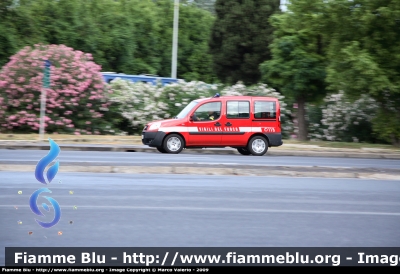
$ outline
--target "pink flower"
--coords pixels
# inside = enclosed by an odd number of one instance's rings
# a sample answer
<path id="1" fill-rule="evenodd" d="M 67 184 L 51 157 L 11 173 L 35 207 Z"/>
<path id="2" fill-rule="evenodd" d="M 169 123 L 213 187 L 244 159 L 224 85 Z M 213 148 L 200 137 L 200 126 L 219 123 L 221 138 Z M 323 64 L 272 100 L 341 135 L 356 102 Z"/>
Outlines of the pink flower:
<path id="1" fill-rule="evenodd" d="M 32 131 L 36 131 L 39 127 L 40 105 L 43 75 L 43 60 L 49 59 L 59 64 L 59 67 L 51 66 L 51 80 L 52 88 L 47 90 L 46 123 L 51 124 L 55 124 L 61 128 L 74 128 L 72 120 L 80 123 L 93 124 L 93 119 L 86 122 L 86 118 L 78 116 L 79 112 L 74 110 L 69 110 L 61 115 L 66 106 L 72 104 L 75 106 L 84 106 L 91 111 L 92 119 L 96 116 L 99 106 L 87 101 L 103 98 L 106 91 L 100 71 L 101 67 L 93 62 L 91 54 L 75 51 L 71 48 L 64 45 L 44 45 L 38 44 L 32 47 L 26 47 L 16 54 L 10 57 L 10 62 L 5 65 L 0 72 L 0 87 L 3 91 L 3 95 L 0 99 L 0 117 L 6 117 L 7 123 L 1 128 L 12 127 L 18 127 L 24 125 L 28 125 L 32 127 Z M 18 114 L 10 113 L 8 106 L 13 106 Z M 61 116 L 57 122 L 51 119 Z M 64 120 L 66 115 L 72 118 Z M 77 131 L 77 133 L 81 134 L 86 131 Z"/>

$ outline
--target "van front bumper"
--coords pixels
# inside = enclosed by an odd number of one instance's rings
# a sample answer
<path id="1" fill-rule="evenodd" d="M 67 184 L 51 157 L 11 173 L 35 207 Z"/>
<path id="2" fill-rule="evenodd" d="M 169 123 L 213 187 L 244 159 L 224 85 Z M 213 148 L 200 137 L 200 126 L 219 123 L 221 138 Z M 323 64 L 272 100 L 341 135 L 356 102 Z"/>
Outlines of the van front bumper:
<path id="1" fill-rule="evenodd" d="M 156 131 L 158 132 L 152 131 L 143 131 L 142 134 L 142 142 L 144 145 L 148 145 L 150 147 L 161 147 L 165 136 L 166 136 L 166 133 L 161 131 Z"/>

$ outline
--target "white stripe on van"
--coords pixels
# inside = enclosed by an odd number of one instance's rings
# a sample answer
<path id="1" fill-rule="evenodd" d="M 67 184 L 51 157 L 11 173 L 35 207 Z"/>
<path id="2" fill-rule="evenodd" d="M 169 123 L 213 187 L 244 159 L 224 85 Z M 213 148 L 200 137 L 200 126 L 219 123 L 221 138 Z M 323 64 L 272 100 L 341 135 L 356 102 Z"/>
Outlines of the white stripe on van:
<path id="1" fill-rule="evenodd" d="M 159 131 L 170 132 L 199 132 L 198 127 L 190 127 L 178 126 L 174 126 L 172 127 L 161 127 L 160 126 Z M 239 131 L 242 132 L 275 132 L 275 128 L 273 127 L 239 127 Z"/>
<path id="2" fill-rule="evenodd" d="M 253 132 L 253 128 L 251 127 L 239 127 L 239 131 L 242 132 Z"/>

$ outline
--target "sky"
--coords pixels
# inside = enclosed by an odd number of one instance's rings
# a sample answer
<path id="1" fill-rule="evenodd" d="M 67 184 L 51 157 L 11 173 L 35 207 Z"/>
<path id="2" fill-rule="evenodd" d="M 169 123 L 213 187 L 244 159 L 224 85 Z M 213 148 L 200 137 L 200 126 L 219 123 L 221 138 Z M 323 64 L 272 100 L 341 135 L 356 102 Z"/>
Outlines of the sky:
<path id="1" fill-rule="evenodd" d="M 286 5 L 288 2 L 288 0 L 280 0 L 280 6 L 282 11 L 286 11 Z"/>

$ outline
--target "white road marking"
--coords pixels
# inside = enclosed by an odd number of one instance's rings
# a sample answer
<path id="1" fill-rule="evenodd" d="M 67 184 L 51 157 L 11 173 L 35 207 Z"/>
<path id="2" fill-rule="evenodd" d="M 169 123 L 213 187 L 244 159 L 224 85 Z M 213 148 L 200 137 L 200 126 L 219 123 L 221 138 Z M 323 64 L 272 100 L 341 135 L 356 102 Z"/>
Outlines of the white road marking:
<path id="1" fill-rule="evenodd" d="M 383 212 L 343 211 L 329 211 L 323 210 L 319 211 L 315 210 L 290 210 L 282 209 L 284 210 L 274 209 L 246 208 L 216 208 L 194 207 L 163 207 L 129 206 L 117 206 L 107 205 L 103 206 L 91 205 L 87 206 L 83 205 L 79 205 L 80 208 L 95 209 L 103 208 L 112 209 L 124 209 L 141 210 L 174 211 L 203 211 L 226 212 L 248 212 L 271 213 L 285 213 L 308 214 L 320 214 L 343 215 L 367 215 L 390 216 L 400 216 L 400 212 Z M 64 209 L 73 207 L 73 205 L 63 205 Z M 0 207 L 5 207 L 5 205 L 0 205 Z M 8 208 L 12 205 L 7 205 Z"/>
<path id="2" fill-rule="evenodd" d="M 227 162 L 223 163 L 219 162 L 211 162 L 201 161 L 204 157 L 200 158 L 196 157 L 189 157 L 185 159 L 191 159 L 191 162 L 186 161 L 172 162 L 167 159 L 164 161 L 149 161 L 143 160 L 139 163 L 151 163 L 152 165 L 161 164 L 188 164 L 186 165 L 195 164 L 210 165 L 214 166 L 219 165 L 230 165 L 252 167 L 262 167 L 271 166 L 283 168 L 286 167 L 309 168 L 315 167 L 324 168 L 346 169 L 350 169 L 355 167 L 328 166 L 320 166 L 310 165 L 306 166 L 302 165 L 291 165 L 287 164 L 283 165 L 278 163 L 272 163 L 254 164 L 247 162 Z M 111 165 L 114 163 L 127 162 L 121 160 L 117 161 L 103 160 L 98 161 L 90 160 L 64 160 L 61 162 L 67 163 L 71 162 L 72 163 L 105 163 Z M 20 162 L 24 160 L 6 160 L 9 162 Z M 138 163 L 135 161 L 128 161 L 128 163 Z M 38 161 L 28 160 L 26 161 L 36 162 Z M 197 162 L 192 160 L 200 160 Z M 209 159 L 213 157 L 207 157 Z"/>

